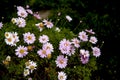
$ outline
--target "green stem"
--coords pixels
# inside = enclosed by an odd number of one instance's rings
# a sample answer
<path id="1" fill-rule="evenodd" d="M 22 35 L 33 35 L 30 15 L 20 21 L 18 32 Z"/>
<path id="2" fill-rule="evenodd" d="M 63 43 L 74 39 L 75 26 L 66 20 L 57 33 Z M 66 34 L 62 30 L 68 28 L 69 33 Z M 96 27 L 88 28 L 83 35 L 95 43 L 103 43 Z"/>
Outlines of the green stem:
<path id="1" fill-rule="evenodd" d="M 73 31 L 75 31 L 78 27 L 80 24 L 80 22 L 74 29 Z"/>

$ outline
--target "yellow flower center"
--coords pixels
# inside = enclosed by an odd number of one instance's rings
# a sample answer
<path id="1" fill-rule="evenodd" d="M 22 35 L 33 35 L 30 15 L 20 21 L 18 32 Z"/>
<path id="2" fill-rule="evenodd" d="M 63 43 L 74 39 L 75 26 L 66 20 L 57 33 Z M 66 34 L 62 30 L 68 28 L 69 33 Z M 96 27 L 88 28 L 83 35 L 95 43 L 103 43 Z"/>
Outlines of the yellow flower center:
<path id="1" fill-rule="evenodd" d="M 50 25 L 52 23 L 48 21 L 47 24 L 48 25 Z"/>
<path id="2" fill-rule="evenodd" d="M 19 52 L 22 54 L 24 54 L 25 50 L 23 49 L 22 48 Z"/>
<path id="3" fill-rule="evenodd" d="M 63 79 L 63 76 L 60 76 L 60 79 Z"/>
<path id="4" fill-rule="evenodd" d="M 11 42 L 12 40 L 12 38 L 7 38 L 8 42 Z"/>
<path id="5" fill-rule="evenodd" d="M 49 60 L 51 58 L 51 54 L 48 54 L 47 57 Z"/>
<path id="6" fill-rule="evenodd" d="M 29 41 L 30 40 L 33 38 L 30 36 L 27 37 Z"/>
<path id="7" fill-rule="evenodd" d="M 41 22 L 39 25 L 40 28 L 43 28 L 44 26 L 43 22 L 42 24 Z"/>
<path id="8" fill-rule="evenodd" d="M 31 65 L 30 64 L 28 60 L 25 64 L 27 66 Z"/>
<path id="9" fill-rule="evenodd" d="M 10 35 L 7 33 L 6 32 L 5 37 L 8 37 Z"/>
<path id="10" fill-rule="evenodd" d="M 46 54 L 46 51 L 44 50 L 42 50 L 42 54 Z"/>
<path id="11" fill-rule="evenodd" d="M 60 61 L 60 64 L 63 64 L 64 62 L 62 58 Z"/>
<path id="12" fill-rule="evenodd" d="M 35 68 L 32 64 L 32 66 L 30 66 L 30 69 L 33 70 Z"/>

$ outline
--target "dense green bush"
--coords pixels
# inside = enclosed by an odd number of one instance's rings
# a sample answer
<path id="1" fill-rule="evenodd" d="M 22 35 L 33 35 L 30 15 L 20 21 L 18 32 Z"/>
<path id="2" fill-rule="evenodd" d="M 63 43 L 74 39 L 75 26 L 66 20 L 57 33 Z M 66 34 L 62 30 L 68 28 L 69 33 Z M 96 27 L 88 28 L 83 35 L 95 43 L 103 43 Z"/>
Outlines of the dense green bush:
<path id="1" fill-rule="evenodd" d="M 35 17 L 31 14 L 26 14 L 26 9 L 21 8 L 21 6 L 17 7 L 18 12 L 16 13 L 19 15 L 14 17 L 10 20 L 13 22 L 10 22 L 4 23 L 0 30 L 0 37 L 1 35 L 0 42 L 0 64 L 5 69 L 1 70 L 0 69 L 1 79 L 16 79 L 18 80 L 32 78 L 36 80 L 36 79 L 43 80 L 55 80 L 59 77 L 60 71 L 66 72 L 59 78 L 63 78 L 67 75 L 67 79 L 76 80 L 83 79 L 81 80 L 86 80 L 90 79 L 91 76 L 93 71 L 97 70 L 96 60 L 100 55 L 99 46 L 100 48 L 101 44 L 96 44 L 97 42 L 96 34 L 91 30 L 84 30 L 88 28 L 84 28 L 82 29 L 77 33 L 72 33 L 74 32 L 69 29 L 69 26 L 75 26 L 71 23 L 74 18 L 71 18 L 67 13 L 65 16 L 65 13 L 60 15 L 57 15 L 52 17 L 52 15 L 47 19 L 39 19 Z M 59 58 L 60 56 L 64 57 L 62 60 L 61 57 L 59 62 L 58 56 Z M 24 13 L 19 14 L 19 9 Z M 43 35 L 48 37 L 48 39 L 44 38 L 43 37 L 42 39 Z M 74 41 L 75 37 L 78 41 L 79 42 Z M 98 51 L 93 51 L 96 47 Z M 64 16 L 64 18 L 60 18 L 60 16 L 62 17 Z M 65 64 L 61 66 L 60 65 L 60 64 Z M 66 60 L 67 62 L 63 61 Z M 56 14 L 58 13 L 57 11 Z"/>

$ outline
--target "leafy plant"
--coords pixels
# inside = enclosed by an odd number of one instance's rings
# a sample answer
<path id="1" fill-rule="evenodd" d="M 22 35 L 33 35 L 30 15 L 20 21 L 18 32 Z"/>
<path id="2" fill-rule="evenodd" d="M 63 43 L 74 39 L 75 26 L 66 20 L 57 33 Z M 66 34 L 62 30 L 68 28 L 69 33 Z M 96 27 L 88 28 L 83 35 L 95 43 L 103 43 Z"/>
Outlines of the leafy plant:
<path id="1" fill-rule="evenodd" d="M 17 6 L 17 16 L 12 18 L 10 23 L 6 23 L 2 25 L 0 32 L 0 37 L 1 35 L 0 42 L 0 64 L 5 67 L 6 72 L 3 71 L 5 74 L 2 75 L 2 79 L 6 79 L 6 78 L 11 79 L 15 79 L 19 80 L 22 79 L 30 79 L 28 78 L 43 80 L 57 80 L 55 79 L 64 80 L 68 79 L 75 80 L 80 80 L 78 79 L 86 80 L 90 79 L 90 77 L 92 73 L 90 72 L 97 70 L 96 62 L 96 58 L 98 58 L 101 54 L 100 48 L 100 44 L 97 44 L 97 38 L 95 32 L 91 30 L 93 29 L 88 30 L 88 29 L 81 30 L 78 34 L 74 33 L 67 27 L 63 27 L 71 25 L 72 20 L 73 20 L 68 14 L 64 15 L 64 19 L 62 18 L 57 18 L 51 17 L 47 19 L 43 19 L 37 14 L 31 11 L 32 10 L 28 8 L 24 8 L 21 6 Z M 9 77 L 4 77 L 6 76 L 5 73 Z M 57 16 L 59 17 L 63 14 L 59 15 Z"/>

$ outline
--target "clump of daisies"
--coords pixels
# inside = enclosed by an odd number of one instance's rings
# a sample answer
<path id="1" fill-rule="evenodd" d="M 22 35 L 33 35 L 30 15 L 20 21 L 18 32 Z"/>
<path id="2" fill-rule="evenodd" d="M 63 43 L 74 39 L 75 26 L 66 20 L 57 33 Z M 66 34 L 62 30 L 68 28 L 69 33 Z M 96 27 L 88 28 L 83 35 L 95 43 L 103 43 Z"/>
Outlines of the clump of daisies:
<path id="1" fill-rule="evenodd" d="M 30 73 L 34 73 L 32 72 L 36 69 L 37 65 L 36 62 L 29 60 L 26 62 L 25 61 L 25 66 L 24 73 L 23 71 L 24 76 L 30 75 Z"/>
<path id="2" fill-rule="evenodd" d="M 34 12 L 30 9 L 28 5 L 25 8 L 21 6 L 17 6 L 17 13 L 18 17 L 17 18 L 13 18 L 11 19 L 12 23 L 12 26 L 3 27 L 4 28 L 6 27 L 6 30 L 2 30 L 5 32 L 2 32 L 4 37 L 4 40 L 0 39 L 1 40 L 4 41 L 5 46 L 0 46 L 2 50 L 2 48 L 6 47 L 6 50 L 4 50 L 4 54 L 2 51 L 0 55 L 7 55 L 7 58 L 6 56 L 2 57 L 3 61 L 2 60 L 2 64 L 7 65 L 7 66 L 9 70 L 10 74 L 14 74 L 14 72 L 16 72 L 15 74 L 16 78 L 21 77 L 21 73 L 24 77 L 22 78 L 29 79 L 35 79 L 40 80 L 38 79 L 51 80 L 59 80 L 76 79 L 76 80 L 80 79 L 84 79 L 84 75 L 89 74 L 92 72 L 90 71 L 97 69 L 95 68 L 96 58 L 98 58 L 101 54 L 101 52 L 99 47 L 97 44 L 98 40 L 96 36 L 95 37 L 95 32 L 91 29 L 81 30 L 78 34 L 74 34 L 73 32 L 68 29 L 62 28 L 63 27 L 54 23 L 57 23 L 51 20 L 53 19 L 41 19 L 41 18 L 38 12 Z M 67 15 L 66 14 L 65 19 L 69 24 L 73 20 L 71 16 Z M 0 25 L 0 29 L 2 29 L 3 24 L 1 22 Z M 58 16 L 61 16 L 60 12 Z M 29 16 L 30 14 L 30 18 L 29 20 Z M 75 78 L 75 76 L 79 76 L 77 77 Z M 83 72 L 87 71 L 86 72 L 86 73 Z"/>

